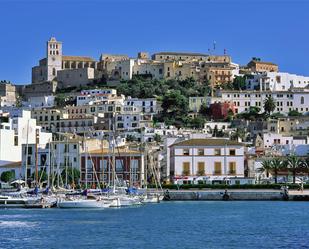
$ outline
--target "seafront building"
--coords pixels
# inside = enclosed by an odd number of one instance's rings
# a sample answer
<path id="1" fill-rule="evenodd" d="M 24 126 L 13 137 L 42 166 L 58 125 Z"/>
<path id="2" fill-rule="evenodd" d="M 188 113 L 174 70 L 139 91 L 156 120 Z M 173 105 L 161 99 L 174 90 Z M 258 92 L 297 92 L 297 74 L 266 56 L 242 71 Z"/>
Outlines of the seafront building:
<path id="1" fill-rule="evenodd" d="M 6 170 L 13 171 L 16 178 L 20 177 L 22 162 L 23 147 L 28 144 L 36 144 L 39 146 L 45 146 L 48 142 L 52 141 L 52 134 L 50 133 L 42 132 L 41 127 L 36 124 L 36 119 L 31 118 L 31 114 L 30 111 L 25 111 L 21 110 L 21 111 L 13 113 L 2 113 L 0 119 L 1 119 L 0 134 L 0 174 Z M 14 167 L 10 166 L 14 165 Z"/>
<path id="2" fill-rule="evenodd" d="M 169 146 L 170 153 L 170 171 L 172 180 L 188 179 L 201 176 L 206 177 L 220 181 L 226 180 L 230 177 L 244 177 L 244 145 L 238 142 L 222 139 L 208 138 L 206 139 L 191 139 L 177 142 Z"/>

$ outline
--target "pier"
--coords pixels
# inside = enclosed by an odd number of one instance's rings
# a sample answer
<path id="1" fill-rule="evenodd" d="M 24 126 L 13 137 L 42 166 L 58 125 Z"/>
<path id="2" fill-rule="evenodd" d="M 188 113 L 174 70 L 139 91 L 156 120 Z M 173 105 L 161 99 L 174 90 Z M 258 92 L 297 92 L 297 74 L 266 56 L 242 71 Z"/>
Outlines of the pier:
<path id="1" fill-rule="evenodd" d="M 223 189 L 213 190 L 209 189 L 201 190 L 169 190 L 165 192 L 165 201 L 190 201 L 194 200 L 199 201 L 277 201 L 283 201 L 281 200 L 290 201 L 309 201 L 309 190 L 303 191 L 289 191 L 286 196 L 283 191 L 279 190 L 259 189 L 260 190 L 252 189 L 247 189 L 227 190 Z"/>

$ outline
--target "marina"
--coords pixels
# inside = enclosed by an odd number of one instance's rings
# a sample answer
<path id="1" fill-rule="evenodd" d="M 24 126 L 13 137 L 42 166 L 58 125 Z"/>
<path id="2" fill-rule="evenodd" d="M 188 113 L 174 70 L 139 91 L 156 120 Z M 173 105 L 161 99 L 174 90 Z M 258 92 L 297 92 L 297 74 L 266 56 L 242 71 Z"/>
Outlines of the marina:
<path id="1" fill-rule="evenodd" d="M 308 202 L 259 201 L 255 202 L 244 201 L 230 202 L 203 201 L 205 202 L 188 201 L 184 202 L 163 202 L 158 205 L 145 205 L 136 207 L 100 209 L 35 209 L 31 210 L 23 209 L 0 209 L 0 220 L 1 248 L 76 248 L 76 244 L 81 248 L 188 248 L 306 248 L 309 234 L 308 211 Z"/>

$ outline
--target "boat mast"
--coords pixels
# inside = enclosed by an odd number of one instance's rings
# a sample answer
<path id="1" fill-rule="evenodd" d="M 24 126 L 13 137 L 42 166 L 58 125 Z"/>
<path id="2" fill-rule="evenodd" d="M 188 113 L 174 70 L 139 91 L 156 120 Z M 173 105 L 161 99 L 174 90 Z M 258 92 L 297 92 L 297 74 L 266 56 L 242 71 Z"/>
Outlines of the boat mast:
<path id="1" fill-rule="evenodd" d="M 48 180 L 47 178 L 48 187 L 50 187 L 50 179 L 51 163 L 51 145 L 50 138 L 48 144 L 49 144 L 48 153 L 48 170 L 46 170 L 47 172 L 47 176 Z"/>
<path id="2" fill-rule="evenodd" d="M 29 144 L 28 146 L 29 132 L 29 118 L 27 121 L 27 126 L 26 141 L 26 155 L 25 170 L 25 183 L 27 186 L 27 175 L 28 159 L 28 150 Z"/>
<path id="3" fill-rule="evenodd" d="M 35 171 L 36 185 L 40 184 L 39 183 L 38 174 L 38 135 L 39 131 L 40 130 L 36 129 L 35 136 Z"/>
<path id="4" fill-rule="evenodd" d="M 113 134 L 112 152 L 112 156 L 113 172 L 112 170 L 113 178 L 112 176 L 113 184 L 113 193 L 117 192 L 116 191 L 116 185 L 115 187 L 116 182 L 115 179 L 116 175 L 116 171 L 115 166 L 116 168 L 115 159 L 115 134 L 116 118 L 116 113 L 115 111 L 116 107 L 114 102 L 113 111 L 113 127 L 112 125 L 113 130 L 112 134 Z"/>

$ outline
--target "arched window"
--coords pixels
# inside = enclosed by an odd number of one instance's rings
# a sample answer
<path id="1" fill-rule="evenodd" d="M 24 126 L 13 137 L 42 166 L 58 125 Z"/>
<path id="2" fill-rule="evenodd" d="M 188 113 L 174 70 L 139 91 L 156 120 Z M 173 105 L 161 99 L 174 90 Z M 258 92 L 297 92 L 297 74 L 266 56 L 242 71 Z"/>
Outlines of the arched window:
<path id="1" fill-rule="evenodd" d="M 304 98 L 305 97 L 301 96 L 301 104 L 304 104 Z"/>
<path id="2" fill-rule="evenodd" d="M 52 71 L 53 76 L 56 76 L 56 69 L 54 67 Z"/>

